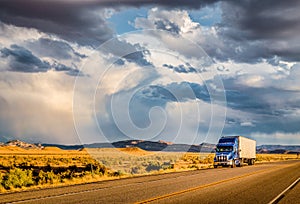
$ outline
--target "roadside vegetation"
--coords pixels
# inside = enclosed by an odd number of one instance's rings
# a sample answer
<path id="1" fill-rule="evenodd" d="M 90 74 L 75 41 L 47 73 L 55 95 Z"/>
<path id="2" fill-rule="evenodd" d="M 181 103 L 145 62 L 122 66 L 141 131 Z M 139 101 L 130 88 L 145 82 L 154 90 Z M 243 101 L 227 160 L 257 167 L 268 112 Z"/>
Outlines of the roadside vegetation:
<path id="1" fill-rule="evenodd" d="M 108 149 L 104 149 L 63 150 L 56 148 L 46 148 L 43 150 L 26 150 L 18 148 L 13 148 L 3 149 L 0 149 L 0 192 L 4 192 L 28 189 L 29 188 L 36 188 L 83 183 L 111 179 L 115 179 L 137 175 L 141 175 L 165 173 L 179 171 L 196 170 L 206 168 L 213 168 L 214 153 L 191 153 L 169 152 L 148 152 L 138 148 Z M 298 155 L 286 154 L 257 154 L 257 162 L 267 162 L 296 159 Z"/>
<path id="2" fill-rule="evenodd" d="M 288 160 L 295 159 L 300 159 L 299 155 L 295 154 L 257 154 L 256 158 L 256 162 L 258 163 L 263 162 L 272 162 Z"/>

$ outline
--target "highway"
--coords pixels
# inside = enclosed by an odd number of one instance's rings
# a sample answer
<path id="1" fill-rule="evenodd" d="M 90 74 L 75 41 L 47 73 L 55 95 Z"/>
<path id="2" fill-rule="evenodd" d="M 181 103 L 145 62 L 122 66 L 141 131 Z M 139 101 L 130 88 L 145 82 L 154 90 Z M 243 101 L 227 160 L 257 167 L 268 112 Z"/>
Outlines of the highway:
<path id="1" fill-rule="evenodd" d="M 246 166 L 239 168 L 222 168 L 182 172 L 138 177 L 93 183 L 63 187 L 38 190 L 6 194 L 0 195 L 0 203 L 77 203 L 179 203 L 270 203 L 273 199 L 273 203 L 290 203 L 295 204 L 300 203 L 300 182 L 298 182 L 300 177 L 300 160 L 293 161 L 270 163 L 251 166 Z"/>

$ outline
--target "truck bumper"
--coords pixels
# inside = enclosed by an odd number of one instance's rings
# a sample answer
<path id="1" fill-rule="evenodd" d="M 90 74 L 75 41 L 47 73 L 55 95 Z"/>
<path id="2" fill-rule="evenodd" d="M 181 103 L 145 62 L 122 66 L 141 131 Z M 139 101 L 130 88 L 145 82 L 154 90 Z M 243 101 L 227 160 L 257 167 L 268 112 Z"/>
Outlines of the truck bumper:
<path id="1" fill-rule="evenodd" d="M 214 162 L 214 166 L 228 166 L 232 165 L 232 162 L 234 161 L 230 160 L 228 161 L 226 161 Z"/>

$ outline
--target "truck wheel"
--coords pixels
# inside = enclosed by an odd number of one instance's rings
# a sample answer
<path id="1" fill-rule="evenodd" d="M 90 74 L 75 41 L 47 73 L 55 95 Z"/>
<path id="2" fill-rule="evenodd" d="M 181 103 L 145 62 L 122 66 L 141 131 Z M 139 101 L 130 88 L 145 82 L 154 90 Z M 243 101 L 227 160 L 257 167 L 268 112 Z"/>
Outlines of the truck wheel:
<path id="1" fill-rule="evenodd" d="M 214 164 L 214 168 L 217 168 L 219 166 L 215 165 Z"/>
<path id="2" fill-rule="evenodd" d="M 235 162 L 235 160 L 233 160 L 231 167 L 232 168 L 236 167 Z"/>
<path id="3" fill-rule="evenodd" d="M 237 167 L 241 167 L 241 164 L 240 160 L 235 160 L 239 162 L 237 163 L 236 164 Z"/>
<path id="4" fill-rule="evenodd" d="M 248 162 L 248 165 L 253 165 L 254 164 L 254 160 L 252 159 L 251 158 Z"/>

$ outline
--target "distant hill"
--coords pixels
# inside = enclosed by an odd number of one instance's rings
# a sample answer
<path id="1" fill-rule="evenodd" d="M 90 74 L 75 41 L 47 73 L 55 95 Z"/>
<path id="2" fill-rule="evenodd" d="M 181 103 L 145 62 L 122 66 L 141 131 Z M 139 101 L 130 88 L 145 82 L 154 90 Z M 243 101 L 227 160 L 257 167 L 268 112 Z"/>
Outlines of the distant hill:
<path id="1" fill-rule="evenodd" d="M 69 145 L 53 144 L 42 144 L 42 146 L 47 147 L 57 147 L 64 150 L 76 150 L 84 148 L 84 145 Z"/>
<path id="2" fill-rule="evenodd" d="M 266 153 L 283 154 L 295 154 L 300 152 L 300 145 L 260 145 L 259 147 L 258 145 L 256 149 L 257 153 Z"/>
<path id="3" fill-rule="evenodd" d="M 11 140 L 6 143 L 2 143 L 0 146 L 11 147 L 18 147 L 24 149 L 43 149 L 43 146 L 40 144 L 35 144 L 27 143 L 23 141 L 17 140 Z"/>
<path id="4" fill-rule="evenodd" d="M 170 142 L 162 141 L 156 141 L 135 140 L 131 140 L 119 141 L 111 143 L 96 143 L 80 145 L 72 145 L 50 144 L 34 144 L 28 143 L 18 140 L 14 140 L 4 143 L 0 143 L 0 146 L 9 147 L 18 147 L 24 149 L 42 149 L 46 147 L 57 147 L 64 150 L 77 150 L 85 148 L 138 148 L 142 150 L 151 151 L 177 152 L 214 152 L 216 145 L 208 143 L 204 143 L 197 145 L 179 144 L 175 144 Z M 300 152 L 300 145 L 260 145 L 256 147 L 257 154 L 258 153 L 295 154 Z"/>
<path id="5" fill-rule="evenodd" d="M 176 152 L 211 152 L 214 150 L 215 146 L 216 145 L 205 143 L 198 145 L 178 144 L 174 144 L 169 142 L 161 141 L 156 142 L 152 141 L 136 140 L 124 140 L 126 141 L 121 141 L 110 143 L 96 143 L 84 145 L 84 147 L 89 148 L 113 148 L 111 147 L 120 148 L 137 147 L 143 150 L 150 151 L 157 151 Z"/>
<path id="6" fill-rule="evenodd" d="M 67 149 L 72 150 L 70 149 L 91 148 L 120 148 L 137 147 L 143 150 L 150 151 L 154 151 L 177 152 L 214 152 L 216 145 L 208 143 L 203 143 L 198 145 L 178 144 L 174 144 L 170 142 L 161 141 L 157 141 L 131 140 L 127 140 L 123 141 L 119 141 L 111 143 L 96 143 L 80 145 L 67 145 L 47 144 L 43 144 L 43 146 L 56 146 L 62 149 Z M 295 153 L 300 152 L 300 145 L 261 145 L 256 147 L 257 153 Z"/>
<path id="7" fill-rule="evenodd" d="M 210 152 L 214 151 L 215 145 L 213 144 L 205 143 L 198 145 L 178 144 L 174 144 L 169 142 L 161 141 L 153 142 L 155 141 L 133 140 L 127 140 L 123 141 L 119 141 L 111 143 L 96 143 L 80 145 L 71 145 L 49 144 L 41 144 L 46 147 L 50 146 L 54 146 L 67 150 L 75 150 L 83 148 L 122 148 L 137 147 L 143 150 L 150 151 L 156 151 L 177 152 Z"/>

